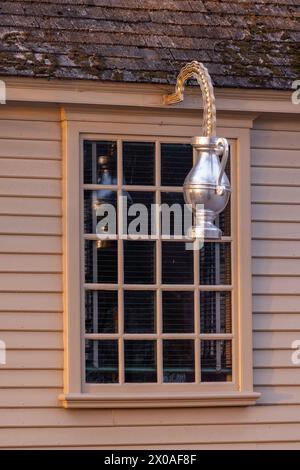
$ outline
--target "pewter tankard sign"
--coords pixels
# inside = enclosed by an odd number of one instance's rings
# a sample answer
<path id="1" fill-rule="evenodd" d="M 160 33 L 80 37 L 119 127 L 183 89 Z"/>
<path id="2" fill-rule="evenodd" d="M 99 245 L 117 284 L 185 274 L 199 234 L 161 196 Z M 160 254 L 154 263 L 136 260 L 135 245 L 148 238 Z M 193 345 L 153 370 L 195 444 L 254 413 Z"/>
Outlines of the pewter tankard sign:
<path id="1" fill-rule="evenodd" d="M 196 162 L 184 181 L 184 199 L 187 204 L 191 204 L 194 215 L 194 225 L 190 234 L 193 238 L 218 239 L 222 236 L 221 230 L 214 223 L 215 217 L 224 210 L 228 202 L 231 190 L 229 181 L 225 173 L 225 168 L 228 157 L 228 153 L 229 149 L 227 140 L 222 137 L 216 137 L 216 113 L 214 92 L 210 76 L 207 70 L 202 63 L 193 61 L 182 68 L 177 78 L 175 94 L 165 95 L 164 100 L 164 104 L 172 104 L 183 101 L 185 82 L 190 78 L 195 78 L 201 88 L 203 99 L 203 121 L 202 136 L 194 137 L 192 144 L 196 152 L 197 157 Z"/>

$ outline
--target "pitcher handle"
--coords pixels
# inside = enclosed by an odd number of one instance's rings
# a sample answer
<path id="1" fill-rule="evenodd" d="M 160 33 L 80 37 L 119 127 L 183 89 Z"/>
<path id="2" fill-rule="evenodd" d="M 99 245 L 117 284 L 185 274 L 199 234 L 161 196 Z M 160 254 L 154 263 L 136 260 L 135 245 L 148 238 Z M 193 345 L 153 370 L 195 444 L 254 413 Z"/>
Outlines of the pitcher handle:
<path id="1" fill-rule="evenodd" d="M 217 180 L 216 193 L 219 195 L 223 195 L 225 191 L 226 188 L 221 183 L 224 173 L 228 158 L 229 152 L 229 147 L 227 139 L 223 138 L 218 138 L 216 145 L 221 150 L 222 158 L 220 165 L 220 169 L 219 174 Z"/>

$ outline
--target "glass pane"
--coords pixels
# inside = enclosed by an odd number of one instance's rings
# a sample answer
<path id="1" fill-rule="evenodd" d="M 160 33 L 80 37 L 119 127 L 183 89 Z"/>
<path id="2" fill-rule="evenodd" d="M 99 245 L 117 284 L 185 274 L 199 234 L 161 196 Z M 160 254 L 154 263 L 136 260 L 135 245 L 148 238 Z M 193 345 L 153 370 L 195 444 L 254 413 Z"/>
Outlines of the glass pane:
<path id="1" fill-rule="evenodd" d="M 125 367 L 125 382 L 157 382 L 156 361 L 156 341 L 148 340 L 140 341 L 142 340 L 130 340 L 128 341 L 124 341 Z"/>
<path id="2" fill-rule="evenodd" d="M 163 340 L 163 378 L 164 382 L 194 382 L 195 378 L 194 367 L 194 340 Z"/>
<path id="3" fill-rule="evenodd" d="M 154 192 L 130 191 L 127 195 L 127 209 L 128 213 L 127 222 L 128 222 L 127 229 L 127 233 L 140 235 L 151 235 L 151 233 L 155 234 L 155 215 L 152 219 L 151 209 L 151 205 L 155 202 L 154 196 Z M 133 211 L 133 215 L 129 215 L 131 210 Z M 137 204 L 141 205 L 143 206 L 137 206 Z"/>
<path id="4" fill-rule="evenodd" d="M 183 242 L 176 242 L 162 242 L 162 284 L 193 284 L 193 250 L 186 250 L 185 243 Z"/>
<path id="5" fill-rule="evenodd" d="M 151 284 L 155 283 L 155 243 L 148 241 L 124 241 L 124 284 Z"/>
<path id="6" fill-rule="evenodd" d="M 96 216 L 94 208 L 94 202 L 96 198 L 95 192 L 91 191 L 84 191 L 84 233 L 96 233 Z"/>
<path id="7" fill-rule="evenodd" d="M 114 284 L 118 282 L 118 271 L 117 248 L 117 242 L 110 240 L 101 241 L 100 247 L 98 249 L 98 241 L 85 240 L 85 283 L 112 283 Z"/>
<path id="8" fill-rule="evenodd" d="M 232 348 L 231 341 L 227 340 L 203 340 L 201 343 L 201 382 L 228 382 L 232 381 Z"/>
<path id="9" fill-rule="evenodd" d="M 231 234 L 231 198 L 223 212 L 220 213 L 215 220 L 215 225 L 221 229 L 223 237 L 224 236 L 230 236 Z"/>
<path id="10" fill-rule="evenodd" d="M 218 243 L 212 242 L 210 243 L 204 243 L 203 247 L 200 251 L 200 285 L 206 285 L 231 284 L 231 243 Z"/>
<path id="11" fill-rule="evenodd" d="M 85 296 L 85 310 L 86 332 L 89 333 L 118 333 L 118 295 L 117 291 L 86 291 Z"/>
<path id="12" fill-rule="evenodd" d="M 180 292 L 166 291 L 162 293 L 163 326 L 163 333 L 190 333 L 194 331 L 194 292 Z"/>
<path id="13" fill-rule="evenodd" d="M 123 185 L 155 185 L 155 143 L 138 142 L 123 142 Z"/>
<path id="14" fill-rule="evenodd" d="M 231 292 L 216 292 L 200 291 L 200 325 L 201 333 L 231 333 L 231 310 L 232 312 L 231 303 Z"/>
<path id="15" fill-rule="evenodd" d="M 230 144 L 229 147 L 229 153 L 227 163 L 226 162 L 225 172 L 230 182 L 231 180 L 231 166 L 230 149 Z"/>
<path id="16" fill-rule="evenodd" d="M 125 333 L 155 333 L 156 323 L 156 293 L 153 291 L 124 291 L 124 327 Z"/>
<path id="17" fill-rule="evenodd" d="M 108 185 L 117 184 L 117 143 L 110 141 L 102 141 L 96 142 L 84 141 L 84 184 L 106 184 Z"/>
<path id="18" fill-rule="evenodd" d="M 117 193 L 114 191 L 104 189 L 95 191 L 85 190 L 84 193 L 84 233 L 105 233 L 110 229 L 111 232 L 116 232 L 117 212 Z M 106 208 L 101 204 L 108 204 L 112 206 L 109 213 L 106 206 Z M 110 227 L 107 226 L 108 216 L 113 221 L 109 220 Z"/>
<path id="19" fill-rule="evenodd" d="M 92 142 L 90 141 L 84 141 L 83 147 L 84 161 L 84 183 L 90 183 L 93 181 L 93 177 L 92 160 L 93 160 L 92 153 Z"/>
<path id="20" fill-rule="evenodd" d="M 221 230 L 223 236 L 230 236 L 231 234 L 231 199 L 229 199 L 229 201 L 226 207 L 222 213 L 216 218 L 215 223 Z M 225 169 L 226 174 L 230 182 L 231 177 L 230 160 L 230 147 L 229 150 L 229 156 Z"/>
<path id="21" fill-rule="evenodd" d="M 166 186 L 182 186 L 185 178 L 191 169 L 193 165 L 193 152 L 191 144 L 168 144 L 164 143 L 166 144 L 161 144 L 161 185 Z"/>
<path id="22" fill-rule="evenodd" d="M 86 340 L 86 348 L 85 352 L 86 360 L 86 383 L 118 383 L 118 344 L 117 340 L 103 340 L 99 341 L 95 340 Z"/>
<path id="23" fill-rule="evenodd" d="M 184 200 L 183 193 L 175 192 L 161 192 L 161 204 L 166 204 L 170 210 L 168 214 L 164 209 L 161 213 L 161 233 L 164 235 L 184 235 Z"/>

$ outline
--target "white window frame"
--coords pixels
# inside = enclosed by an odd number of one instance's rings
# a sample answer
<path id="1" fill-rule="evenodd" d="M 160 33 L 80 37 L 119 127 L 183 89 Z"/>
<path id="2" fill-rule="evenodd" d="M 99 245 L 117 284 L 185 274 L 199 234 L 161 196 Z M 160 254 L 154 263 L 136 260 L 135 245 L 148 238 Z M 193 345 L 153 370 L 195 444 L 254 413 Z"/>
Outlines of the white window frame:
<path id="1" fill-rule="evenodd" d="M 163 125 L 159 110 L 149 116 L 146 111 L 137 111 L 130 113 L 126 108 L 117 112 L 113 108 L 101 109 L 92 112 L 65 108 L 62 113 L 64 173 L 64 334 L 65 342 L 64 391 L 60 398 L 63 406 L 71 408 L 162 407 L 219 406 L 248 405 L 255 404 L 259 394 L 253 392 L 252 361 L 251 244 L 250 154 L 250 128 L 252 124 L 251 117 L 224 117 L 218 130 L 218 135 L 228 138 L 231 144 L 231 156 L 234 167 L 232 173 L 233 179 L 232 208 L 232 283 L 235 287 L 232 299 L 233 371 L 233 382 L 200 383 L 122 384 L 85 384 L 85 357 L 82 338 L 84 333 L 84 310 L 81 299 L 81 294 L 83 282 L 82 273 L 81 245 L 83 238 L 81 219 L 83 208 L 80 185 L 83 154 L 83 139 L 99 140 L 154 141 L 158 138 L 163 142 L 180 142 L 189 143 L 191 138 L 199 132 L 194 116 L 190 113 L 182 119 L 174 117 L 174 113 L 165 113 Z M 207 335 L 208 339 L 217 339 L 225 335 Z M 227 290 L 227 286 L 219 290 Z"/>

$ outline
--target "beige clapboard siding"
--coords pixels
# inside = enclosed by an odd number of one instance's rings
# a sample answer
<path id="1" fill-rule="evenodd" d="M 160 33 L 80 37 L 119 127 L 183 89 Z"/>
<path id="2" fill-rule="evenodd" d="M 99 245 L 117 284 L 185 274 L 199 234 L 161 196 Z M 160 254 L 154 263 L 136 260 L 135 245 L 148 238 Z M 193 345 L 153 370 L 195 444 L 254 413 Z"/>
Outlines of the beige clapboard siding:
<path id="1" fill-rule="evenodd" d="M 258 349 L 254 351 L 253 360 L 254 358 L 254 367 L 258 369 L 259 368 L 289 368 L 287 367 L 293 368 L 297 374 L 296 366 L 292 364 L 291 355 L 292 357 L 292 352 L 290 349 L 284 350 L 271 350 Z"/>
<path id="2" fill-rule="evenodd" d="M 59 122 L 59 117 L 60 113 L 59 106 L 55 106 L 51 105 L 43 104 L 43 106 L 32 104 L 29 106 L 22 105 L 15 103 L 9 103 L 4 107 L 0 106 L 0 120 L 12 120 L 17 124 L 19 120 L 26 121 L 55 122 Z"/>
<path id="3" fill-rule="evenodd" d="M 0 273 L 0 292 L 37 292 L 62 292 L 62 281 L 61 274 L 51 273 L 52 274 L 36 273 Z"/>
<path id="4" fill-rule="evenodd" d="M 6 369 L 1 369 L 0 374 L 1 385 L 3 388 L 18 387 L 24 388 L 25 387 L 38 387 L 61 388 L 63 385 L 63 370 L 44 370 L 46 369 L 37 370 L 27 369 L 19 372 L 14 369 L 10 370 Z"/>
<path id="5" fill-rule="evenodd" d="M 26 197 L 8 197 L 2 196 L 0 199 L 0 215 L 39 216 L 62 216 L 62 209 L 61 198 L 48 198 Z"/>
<path id="6" fill-rule="evenodd" d="M 19 196 L 28 197 L 52 197 L 56 198 L 61 197 L 61 180 L 43 179 L 17 178 L 4 178 L 1 180 L 0 191 L 0 196 L 14 196 L 21 197 Z"/>
<path id="7" fill-rule="evenodd" d="M 0 235 L 0 253 L 11 253 L 18 254 L 16 253 L 39 254 L 62 254 L 62 240 L 61 236 L 37 235 Z"/>
<path id="8" fill-rule="evenodd" d="M 251 133 L 251 149 L 267 149 L 286 150 L 293 149 L 297 151 L 300 149 L 299 142 L 299 131 L 289 132 L 277 130 L 253 129 Z M 284 154 L 282 151 L 282 158 L 284 158 Z"/>
<path id="9" fill-rule="evenodd" d="M 60 388 L 36 388 L 38 387 L 30 388 L 21 388 L 23 387 L 14 388 L 0 388 L 0 404 L 1 414 L 2 409 L 10 408 L 11 409 L 17 408 L 20 415 L 22 415 L 21 409 L 28 408 L 32 409 L 37 408 L 51 408 L 60 406 L 58 399 L 58 396 L 61 390 Z"/>
<path id="10" fill-rule="evenodd" d="M 13 234 L 30 234 L 37 235 L 41 234 L 52 235 L 60 235 L 62 232 L 62 222 L 60 217 L 48 217 L 36 216 L 2 215 L 0 218 L 0 233 Z"/>
<path id="11" fill-rule="evenodd" d="M 264 276 L 262 275 L 270 276 L 274 275 L 279 276 L 300 276 L 300 262 L 299 258 L 290 259 L 272 258 L 274 259 L 262 258 L 252 258 L 252 271 L 253 275 L 257 275 Z"/>
<path id="12" fill-rule="evenodd" d="M 300 338 L 300 256 L 300 246 L 299 242 L 300 230 L 300 195 L 299 188 L 300 154 L 299 125 L 298 132 L 288 132 L 288 138 L 283 139 L 283 133 L 276 122 L 276 130 L 270 130 L 274 122 L 261 122 L 260 123 L 261 130 L 253 130 L 251 140 L 252 148 L 252 235 L 253 239 L 252 246 L 253 300 L 254 356 L 254 381 L 257 391 L 262 393 L 260 404 L 300 403 L 299 394 L 300 372 L 298 367 L 292 364 L 292 343 Z M 295 412 L 299 417 L 300 407 Z"/>
<path id="13" fill-rule="evenodd" d="M 285 330 L 300 331 L 300 316 L 299 312 L 291 313 L 282 312 L 280 313 L 253 313 L 253 327 L 255 331 L 270 331 L 287 331 Z"/>
<path id="14" fill-rule="evenodd" d="M 266 131 L 270 130 L 272 131 L 276 130 L 292 132 L 299 132 L 299 118 L 292 115 L 278 115 L 262 115 L 258 117 L 255 121 L 255 129 L 262 129 Z"/>
<path id="15" fill-rule="evenodd" d="M 56 312 L 61 312 L 63 308 L 62 299 L 62 295 L 59 293 L 50 293 L 42 292 L 44 293 L 30 292 L 13 293 L 9 292 L 0 292 L 0 311 L 34 311 L 41 312 L 45 311 Z"/>
<path id="16" fill-rule="evenodd" d="M 237 444 L 238 447 L 233 448 L 232 444 L 216 443 L 218 444 L 194 444 L 196 443 L 168 445 L 167 450 L 181 450 L 179 451 L 189 450 L 209 451 L 218 450 L 274 450 L 274 443 L 267 443 L 261 442 L 259 443 L 241 443 Z M 30 446 L 14 447 L 13 450 L 35 450 L 37 449 L 41 451 L 50 449 L 64 451 L 76 450 L 78 446 L 73 446 L 55 446 L 54 448 L 47 446 L 42 446 L 34 447 Z M 286 442 L 276 441 L 276 447 L 277 449 L 286 450 L 299 450 L 300 442 L 295 441 L 291 442 Z M 115 446 L 104 445 L 104 447 L 100 445 L 96 446 L 92 445 L 93 446 L 80 446 L 80 450 L 84 451 L 85 450 L 93 451 L 98 450 L 109 450 L 114 451 L 116 450 Z M 131 450 L 145 450 L 145 445 L 137 445 L 123 446 L 119 445 L 117 449 L 125 451 Z M 164 450 L 166 449 L 165 445 L 156 445 L 147 445 L 147 450 Z"/>
<path id="17" fill-rule="evenodd" d="M 256 221 L 285 222 L 300 222 L 300 204 L 293 205 L 292 210 L 287 210 L 287 206 L 283 204 L 267 204 L 254 203 L 252 206 L 252 220 L 256 222 Z"/>
<path id="18" fill-rule="evenodd" d="M 60 140 L 22 140 L 17 136 L 11 139 L 7 139 L 1 138 L 0 153 L 0 157 L 22 159 L 22 158 L 35 160 L 36 159 L 40 160 L 41 159 L 49 160 L 50 159 L 57 160 L 61 160 L 61 144 Z"/>
<path id="19" fill-rule="evenodd" d="M 252 280 L 253 290 L 253 294 L 263 294 L 267 293 L 268 295 L 273 294 L 282 294 L 286 295 L 288 294 L 295 295 L 300 294 L 300 279 L 298 276 L 294 277 L 282 276 L 253 276 L 253 282 Z"/>
<path id="20" fill-rule="evenodd" d="M 300 149 L 290 150 L 284 150 L 284 153 L 282 150 L 273 148 L 273 149 L 256 148 L 252 150 L 252 165 L 255 166 L 271 167 L 276 168 L 300 168 Z"/>
<path id="21" fill-rule="evenodd" d="M 289 349 L 292 353 L 292 348 L 291 346 L 294 340 L 300 339 L 300 331 L 274 331 L 270 330 L 270 331 L 255 332 L 254 337 L 254 341 L 253 341 L 255 349 Z M 300 370 L 299 372 L 299 378 L 300 376 Z"/>
<path id="22" fill-rule="evenodd" d="M 60 255 L 48 254 L 24 254 L 16 253 L 18 254 L 8 253 L 9 254 L 0 253 L 0 272 L 7 272 L 38 273 L 61 273 L 62 269 L 62 258 Z"/>
<path id="23" fill-rule="evenodd" d="M 264 186 L 252 185 L 252 202 L 258 203 L 271 204 L 284 204 L 288 205 L 299 204 L 300 196 L 300 187 L 293 187 L 293 188 L 281 186 Z"/>
<path id="24" fill-rule="evenodd" d="M 9 350 L 27 350 L 56 349 L 60 350 L 63 349 L 63 340 L 62 336 L 61 331 L 7 331 L 3 330 L 1 333 L 1 339 L 5 341 L 6 345 Z M 9 360 L 7 366 L 9 368 Z"/>
<path id="25" fill-rule="evenodd" d="M 292 404 L 296 404 L 300 405 L 300 386 L 294 385 L 283 385 L 285 386 L 271 385 L 270 384 L 266 386 L 256 386 L 254 390 L 262 394 L 258 402 L 261 405 L 268 405 L 272 404 L 278 406 L 281 402 L 289 406 Z"/>
<path id="26" fill-rule="evenodd" d="M 59 122 L 51 122 L 24 120 L 17 120 L 19 121 L 1 119 L 1 129 L 0 138 L 5 139 L 12 139 L 33 140 L 37 141 L 39 140 L 56 141 L 60 140 L 61 136 L 61 130 Z"/>
<path id="27" fill-rule="evenodd" d="M 168 444 L 168 450 L 197 450 L 201 451 L 226 450 L 234 450 L 232 443 L 226 444 L 221 443 L 213 444 L 194 444 L 184 444 L 186 445 L 178 444 L 172 445 Z M 238 443 L 238 450 L 274 450 L 274 443 Z M 280 445 L 280 450 L 298 450 L 300 446 L 300 442 L 295 441 L 291 442 L 284 442 L 276 441 L 276 448 L 278 449 Z M 95 446 L 80 446 L 80 450 L 90 450 L 88 451 L 97 450 L 109 450 L 114 451 L 116 450 L 115 446 L 111 446 L 105 445 L 105 447 L 101 446 Z M 76 446 L 58 446 L 54 447 L 44 446 L 38 446 L 39 451 L 52 449 L 57 450 L 75 450 L 79 447 L 75 445 Z M 145 450 L 145 446 L 131 445 L 129 446 L 118 446 L 118 449 L 123 451 L 130 450 Z M 147 450 L 164 450 L 166 449 L 165 445 L 159 445 L 147 445 Z M 27 450 L 36 450 L 38 447 L 24 446 L 22 448 L 14 447 L 13 450 L 23 450 L 24 448 Z"/>
<path id="28" fill-rule="evenodd" d="M 223 408 L 199 409 L 176 409 L 172 414 L 166 409 L 149 409 L 144 411 L 143 414 L 138 410 L 132 411 L 129 416 L 126 410 L 119 409 L 113 411 L 113 419 L 114 423 L 122 426 L 126 426 L 130 424 L 135 425 L 146 425 L 150 426 L 162 424 L 169 425 L 216 424 L 240 424 L 242 416 L 244 422 L 251 423 L 288 422 L 297 422 L 297 414 L 296 416 L 297 407 L 287 407 L 283 405 L 269 407 L 256 407 L 234 408 L 227 407 Z"/>
<path id="29" fill-rule="evenodd" d="M 258 312 L 267 313 L 273 313 L 292 312 L 299 313 L 300 295 L 270 295 L 264 294 L 266 295 L 253 295 L 253 312 L 260 313 Z"/>
<path id="30" fill-rule="evenodd" d="M 62 331 L 63 327 L 63 312 L 34 312 L 26 311 L 10 312 L 0 311 L 0 324 L 2 330 L 11 331 L 32 331 L 30 332 L 39 331 Z"/>
<path id="31" fill-rule="evenodd" d="M 291 187 L 299 185 L 300 173 L 300 168 L 272 168 L 254 167 L 251 171 L 251 175 L 252 183 L 256 185 L 269 186 L 286 186 Z"/>
<path id="32" fill-rule="evenodd" d="M 270 368 L 254 369 L 254 383 L 256 386 L 273 385 L 300 385 L 300 379 L 299 366 L 292 368 Z"/>
<path id="33" fill-rule="evenodd" d="M 0 335 L 7 348 L 7 365 L 0 370 L 1 394 L 8 406 L 12 406 L 14 397 L 18 406 L 24 406 L 32 404 L 34 397 L 37 406 L 57 406 L 57 391 L 54 387 L 62 387 L 62 351 L 63 347 L 62 334 L 62 281 L 61 274 L 62 262 L 61 179 L 62 172 L 61 161 L 61 135 L 58 111 L 34 109 L 32 120 L 26 111 L 14 108 L 10 110 L 6 121 L 0 113 L 0 182 L 0 272 Z M 19 121 L 13 120 L 17 112 Z M 22 122 L 22 114 L 27 114 Z"/>
<path id="34" fill-rule="evenodd" d="M 252 257 L 259 257 L 279 259 L 291 259 L 300 258 L 300 241 L 295 240 L 291 241 L 271 240 L 255 240 L 255 238 L 252 242 Z"/>
<path id="35" fill-rule="evenodd" d="M 41 160 L 35 159 L 34 162 L 30 159 L 22 159 L 0 158 L 0 172 L 1 178 L 6 177 L 27 178 L 56 179 L 61 178 L 61 162 L 57 160 L 47 160 L 45 159 Z"/>
<path id="36" fill-rule="evenodd" d="M 56 370 L 63 370 L 63 350 L 48 350 L 46 349 L 37 351 L 33 349 L 34 350 L 11 350 L 7 351 L 9 363 L 2 367 L 1 370 L 9 369 L 10 370 L 14 369 L 22 371 L 24 369 L 31 370 L 29 369 L 47 370 L 51 369 Z"/>
<path id="37" fill-rule="evenodd" d="M 53 410 L 42 410 L 38 409 L 26 410 L 21 415 L 19 410 L 1 410 L 0 419 L 0 427 L 54 426 L 58 427 L 65 426 L 75 427 L 86 426 L 93 426 L 98 427 L 100 422 L 104 426 L 108 427 L 117 426 L 159 426 L 163 423 L 164 425 L 183 426 L 197 425 L 240 424 L 241 414 L 245 423 L 253 424 L 257 422 L 261 424 L 281 422 L 286 423 L 297 423 L 297 406 L 291 406 L 288 407 L 284 406 L 259 407 L 255 408 L 247 408 L 243 410 L 226 408 L 222 409 L 196 410 L 187 409 L 183 410 L 178 409 L 171 413 L 167 410 L 144 410 L 143 413 L 134 411 L 129 415 L 127 410 L 87 410 L 82 413 L 74 412 L 66 414 L 64 410 L 60 408 Z"/>
<path id="38" fill-rule="evenodd" d="M 300 223 L 293 222 L 289 223 L 285 222 L 267 222 L 269 223 L 261 222 L 252 222 L 252 237 L 255 239 L 269 239 L 273 240 L 280 239 L 287 240 L 300 239 Z"/>
<path id="39" fill-rule="evenodd" d="M 160 445 L 163 441 L 165 446 L 177 444 L 201 444 L 218 443 L 279 442 L 300 441 L 300 423 L 280 423 L 268 424 L 252 423 L 254 424 L 204 425 L 170 426 L 163 425 L 159 426 L 131 426 L 97 427 L 97 431 L 92 427 L 75 427 L 32 428 L 26 432 L 21 429 L 0 429 L 0 442 L 2 447 L 34 446 L 49 446 L 49 442 L 53 446 L 91 446 L 96 445 L 104 447 L 113 443 L 115 447 L 123 446 L 150 445 Z"/>

